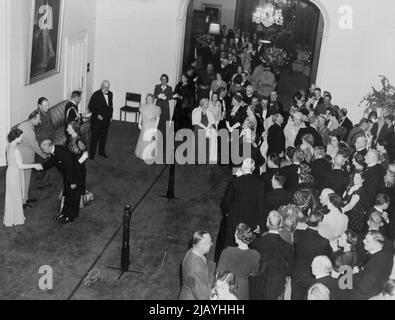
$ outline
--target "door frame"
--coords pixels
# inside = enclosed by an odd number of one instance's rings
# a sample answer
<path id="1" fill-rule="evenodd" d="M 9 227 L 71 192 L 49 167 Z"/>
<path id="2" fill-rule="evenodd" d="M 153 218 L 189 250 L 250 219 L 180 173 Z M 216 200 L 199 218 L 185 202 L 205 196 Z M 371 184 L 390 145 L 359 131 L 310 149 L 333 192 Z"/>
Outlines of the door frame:
<path id="1" fill-rule="evenodd" d="M 80 32 L 73 34 L 65 36 L 64 43 L 65 43 L 64 48 L 64 66 L 65 70 L 64 75 L 64 100 L 70 99 L 68 89 L 68 82 L 67 80 L 69 67 L 68 69 L 69 58 L 68 55 L 68 50 L 71 42 L 78 40 L 83 39 L 84 43 L 83 71 L 83 84 L 81 90 L 83 94 L 82 106 L 80 108 L 80 112 L 82 113 L 86 112 L 87 106 L 87 81 L 88 72 L 87 72 L 89 40 L 89 34 L 88 29 Z"/>

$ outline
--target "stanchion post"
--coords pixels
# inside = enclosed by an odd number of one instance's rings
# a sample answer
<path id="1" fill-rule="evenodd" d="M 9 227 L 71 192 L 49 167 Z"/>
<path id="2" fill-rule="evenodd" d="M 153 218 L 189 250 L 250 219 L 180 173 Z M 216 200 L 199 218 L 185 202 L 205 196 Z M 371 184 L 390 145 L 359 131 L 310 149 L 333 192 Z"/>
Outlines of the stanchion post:
<path id="1" fill-rule="evenodd" d="M 106 268 L 121 271 L 121 273 L 118 278 L 118 280 L 126 273 L 130 273 L 145 274 L 139 271 L 133 270 L 129 270 L 130 262 L 130 229 L 132 210 L 131 205 L 127 205 L 124 209 L 123 220 L 123 234 L 122 238 L 121 259 L 121 268 L 113 267 L 108 267 Z"/>

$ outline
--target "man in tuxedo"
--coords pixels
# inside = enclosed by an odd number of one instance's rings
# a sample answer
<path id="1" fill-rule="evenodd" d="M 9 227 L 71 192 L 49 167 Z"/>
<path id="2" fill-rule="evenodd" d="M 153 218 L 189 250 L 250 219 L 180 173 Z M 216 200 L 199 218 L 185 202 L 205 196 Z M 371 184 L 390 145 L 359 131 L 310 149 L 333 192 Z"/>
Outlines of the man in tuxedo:
<path id="1" fill-rule="evenodd" d="M 253 52 L 252 55 L 253 55 L 252 60 L 252 69 L 250 70 L 254 70 L 261 62 L 261 58 L 265 55 L 265 51 L 264 42 L 262 38 L 260 38 L 259 37 L 257 46 L 255 47 Z"/>
<path id="2" fill-rule="evenodd" d="M 266 170 L 260 177 L 264 184 L 266 194 L 273 191 L 272 184 L 272 179 L 274 175 L 279 174 L 280 167 L 281 161 L 278 155 L 276 154 L 269 154 L 267 157 L 267 168 Z M 266 220 L 263 220 L 264 223 L 266 223 Z"/>
<path id="3" fill-rule="evenodd" d="M 248 89 L 246 88 L 251 85 L 253 84 L 247 79 L 248 77 L 247 72 L 243 71 L 241 74 L 242 80 L 241 85 L 244 89 Z"/>
<path id="4" fill-rule="evenodd" d="M 348 173 L 343 170 L 346 159 L 343 155 L 338 153 L 333 160 L 333 169 L 325 175 L 324 180 L 323 187 L 326 188 L 332 189 L 335 193 L 339 195 L 343 195 L 347 187 L 349 182 L 349 178 Z"/>
<path id="5" fill-rule="evenodd" d="M 308 228 L 304 230 L 296 230 L 294 233 L 294 258 L 292 276 L 292 291 L 291 300 L 301 300 L 305 299 L 305 295 L 312 280 L 311 271 L 311 265 L 314 258 L 321 255 L 331 256 L 333 252 L 328 240 L 320 235 L 318 229 L 322 219 L 322 215 L 317 211 L 313 211 L 308 217 L 307 223 Z"/>
<path id="6" fill-rule="evenodd" d="M 78 172 L 73 154 L 65 147 L 60 145 L 55 145 L 49 140 L 42 141 L 40 146 L 43 152 L 51 157 L 46 162 L 42 164 L 43 169 L 46 170 L 54 166 L 63 174 L 63 190 L 64 202 L 60 215 L 53 219 L 63 225 L 72 222 L 74 218 L 78 217 L 81 194 L 77 185 L 78 180 L 77 173 Z"/>
<path id="7" fill-rule="evenodd" d="M 110 123 L 112 121 L 113 113 L 113 93 L 109 91 L 110 87 L 110 82 L 106 80 L 101 83 L 101 89 L 95 92 L 92 96 L 90 100 L 88 108 L 92 114 L 91 117 L 91 129 L 90 154 L 90 159 L 94 159 L 96 152 L 96 147 L 99 142 L 99 155 L 103 157 L 108 158 L 105 150 L 107 137 L 109 129 Z"/>
<path id="8" fill-rule="evenodd" d="M 284 156 L 285 148 L 285 136 L 282 127 L 284 120 L 283 116 L 280 114 L 276 114 L 272 116 L 273 124 L 270 128 L 269 127 L 267 140 L 268 144 L 268 154 L 274 153 L 279 155 L 280 157 Z"/>
<path id="9" fill-rule="evenodd" d="M 270 94 L 269 113 L 272 115 L 278 113 L 279 113 L 284 116 L 283 114 L 284 110 L 283 105 L 278 99 L 278 94 L 276 91 L 272 91 Z M 289 119 L 285 119 L 287 123 L 288 120 Z"/>
<path id="10" fill-rule="evenodd" d="M 356 139 L 355 144 L 355 150 L 353 150 L 350 156 L 351 160 L 356 154 L 362 155 L 361 156 L 365 157 L 368 151 L 366 147 L 367 147 L 368 140 L 367 139 L 365 136 L 360 136 Z"/>
<path id="11" fill-rule="evenodd" d="M 317 116 L 321 114 L 325 115 L 326 113 L 326 106 L 324 103 L 324 99 L 321 94 L 321 89 L 319 88 L 315 88 L 314 91 L 314 100 L 313 107 L 315 115 L 317 115 Z"/>
<path id="12" fill-rule="evenodd" d="M 330 293 L 331 300 L 342 300 L 341 294 L 341 290 L 339 284 L 339 280 L 334 278 L 331 276 L 333 268 L 331 260 L 326 256 L 318 256 L 314 258 L 314 259 L 311 265 L 313 275 L 315 279 L 311 285 L 318 283 L 322 284 L 329 289 Z"/>
<path id="13" fill-rule="evenodd" d="M 278 210 L 281 206 L 290 204 L 292 201 L 292 194 L 283 188 L 285 181 L 285 177 L 274 174 L 271 181 L 272 185 L 273 191 L 266 193 L 265 198 L 265 216 L 262 218 L 265 220 L 269 213 L 274 210 Z"/>
<path id="14" fill-rule="evenodd" d="M 315 146 L 323 146 L 322 136 L 320 135 L 318 131 L 319 121 L 317 116 L 312 116 L 310 119 L 310 126 L 309 126 L 305 128 L 301 128 L 296 136 L 294 146 L 296 147 L 302 144 L 302 137 L 306 134 L 312 134 L 314 138 L 315 144 Z"/>
<path id="15" fill-rule="evenodd" d="M 325 157 L 325 150 L 323 146 L 319 146 L 314 148 L 314 160 L 310 165 L 311 169 L 311 173 L 315 179 L 315 182 L 322 188 L 323 188 L 325 179 L 325 175 L 331 171 L 332 169 L 331 163 L 326 160 Z"/>
<path id="16" fill-rule="evenodd" d="M 252 174 L 255 168 L 255 160 L 248 158 L 243 161 L 242 170 L 241 168 L 242 175 L 233 177 L 227 187 L 224 195 L 221 201 L 221 210 L 227 226 L 225 241 L 225 248 L 229 246 L 236 246 L 234 236 L 237 225 L 242 222 L 248 225 L 253 229 L 256 229 L 261 221 L 261 216 L 264 210 L 264 194 L 265 190 L 263 181 L 257 176 Z"/>
<path id="17" fill-rule="evenodd" d="M 280 214 L 276 211 L 271 211 L 267 219 L 266 226 L 269 231 L 258 238 L 251 244 L 251 248 L 257 250 L 261 256 L 260 266 L 258 274 L 253 278 L 254 286 L 257 290 L 254 290 L 253 298 L 256 300 L 276 300 L 283 294 L 287 275 L 288 276 L 291 274 L 293 261 L 293 249 L 292 245 L 282 239 L 279 233 L 283 223 L 283 220 Z"/>
<path id="18" fill-rule="evenodd" d="M 340 126 L 346 129 L 346 133 L 344 137 L 343 136 L 342 141 L 347 141 L 348 137 L 349 134 L 353 127 L 353 123 L 351 121 L 347 116 L 347 109 L 343 108 L 339 111 L 340 122 L 339 120 L 339 122 Z"/>
<path id="19" fill-rule="evenodd" d="M 209 253 L 210 249 L 213 244 L 209 233 L 205 231 L 198 231 L 194 233 L 192 240 L 192 247 L 186 254 L 183 259 L 181 268 L 182 274 L 182 284 L 179 296 L 179 300 L 209 300 L 211 291 L 209 279 L 207 261 L 205 255 Z"/>
<path id="20" fill-rule="evenodd" d="M 380 293 L 383 286 L 388 280 L 391 274 L 393 263 L 393 253 L 383 250 L 384 241 L 384 237 L 379 231 L 370 231 L 366 236 L 364 240 L 364 247 L 369 252 L 370 256 L 369 260 L 353 278 L 353 299 L 358 300 L 366 300 Z"/>
<path id="21" fill-rule="evenodd" d="M 363 185 L 365 189 L 366 195 L 366 202 L 365 200 L 366 205 L 365 209 L 367 210 L 373 206 L 377 195 L 380 191 L 384 189 L 384 177 L 386 173 L 384 168 L 379 163 L 379 154 L 377 150 L 372 149 L 368 151 L 365 157 L 365 161 L 367 165 L 367 168 L 365 172 L 365 177 Z"/>
<path id="22" fill-rule="evenodd" d="M 304 160 L 304 152 L 301 150 L 296 150 L 293 156 L 292 162 L 293 163 L 280 169 L 280 175 L 284 176 L 286 178 L 285 187 L 286 190 L 292 193 L 296 191 L 298 186 L 299 178 L 298 170 L 300 166 L 300 165 Z"/>

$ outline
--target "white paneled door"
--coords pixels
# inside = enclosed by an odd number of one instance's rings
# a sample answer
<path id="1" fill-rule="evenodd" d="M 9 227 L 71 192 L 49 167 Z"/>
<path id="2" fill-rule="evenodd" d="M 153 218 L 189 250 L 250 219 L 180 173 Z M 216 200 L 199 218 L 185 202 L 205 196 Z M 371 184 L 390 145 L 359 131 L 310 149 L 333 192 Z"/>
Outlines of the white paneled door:
<path id="1" fill-rule="evenodd" d="M 76 90 L 82 91 L 82 99 L 78 109 L 82 113 L 86 112 L 86 89 L 87 67 L 88 34 L 88 32 L 83 32 L 73 35 L 67 36 L 65 40 L 65 77 L 65 99 L 70 99 L 71 93 Z"/>

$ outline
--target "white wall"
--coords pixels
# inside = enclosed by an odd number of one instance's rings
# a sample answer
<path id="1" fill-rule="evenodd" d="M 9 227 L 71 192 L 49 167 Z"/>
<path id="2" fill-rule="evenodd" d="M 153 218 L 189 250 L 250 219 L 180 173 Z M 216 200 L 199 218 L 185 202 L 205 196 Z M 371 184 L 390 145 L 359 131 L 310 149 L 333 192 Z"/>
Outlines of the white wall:
<path id="1" fill-rule="evenodd" d="M 237 0 L 195 0 L 194 3 L 194 10 L 202 10 L 202 4 L 208 4 L 217 6 L 220 5 L 222 6 L 221 15 L 221 24 L 225 24 L 229 28 L 233 28 L 235 24 L 235 20 L 236 8 Z"/>
<path id="2" fill-rule="evenodd" d="M 181 0 L 175 0 L 97 0 L 95 62 L 93 67 L 95 71 L 94 83 L 97 88 L 103 79 L 108 79 L 111 83 L 111 89 L 114 93 L 114 119 L 119 119 L 119 108 L 124 105 L 126 92 L 143 93 L 143 101 L 146 93 L 153 93 L 155 84 L 159 83 L 160 75 L 165 72 L 170 78 L 169 84 L 173 86 L 178 82 L 177 67 L 177 55 L 179 54 L 177 38 L 179 19 L 177 19 Z"/>
<path id="3" fill-rule="evenodd" d="M 391 0 L 364 1 L 356 0 L 322 0 L 317 2 L 323 2 L 330 19 L 327 42 L 319 65 L 320 81 L 319 85 L 324 89 L 330 91 L 334 97 L 333 102 L 341 106 L 350 108 L 350 117 L 355 121 L 360 119 L 363 108 L 357 107 L 360 101 L 370 90 L 372 85 L 379 85 L 378 75 L 386 75 L 394 85 L 395 81 L 395 65 L 394 61 L 395 43 L 395 20 L 393 16 L 395 9 L 395 1 Z M 345 4 L 350 5 L 353 10 L 353 30 L 343 30 L 339 28 L 339 8 Z"/>
<path id="4" fill-rule="evenodd" d="M 25 86 L 29 32 L 32 1 L 22 0 L 14 0 L 9 1 L 10 5 L 11 18 L 10 25 L 11 53 L 12 51 L 11 64 L 11 124 L 14 125 L 26 119 L 31 111 L 36 107 L 37 99 L 42 96 L 46 96 L 52 105 L 57 103 L 64 99 L 64 55 L 65 45 L 62 49 L 61 69 L 60 73 L 28 86 Z M 92 63 L 94 55 L 96 1 L 97 0 L 65 0 L 63 37 L 76 33 L 87 30 L 89 39 L 88 61 Z M 93 77 L 93 72 L 88 74 L 87 83 L 87 94 L 90 95 L 92 91 Z"/>

